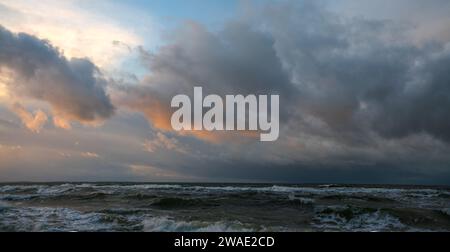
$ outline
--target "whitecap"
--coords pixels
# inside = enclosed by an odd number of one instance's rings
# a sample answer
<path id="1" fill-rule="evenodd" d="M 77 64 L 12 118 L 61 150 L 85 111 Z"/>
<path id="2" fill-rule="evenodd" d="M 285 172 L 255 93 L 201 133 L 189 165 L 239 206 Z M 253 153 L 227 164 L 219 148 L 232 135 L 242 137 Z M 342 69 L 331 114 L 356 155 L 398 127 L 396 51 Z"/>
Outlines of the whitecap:
<path id="1" fill-rule="evenodd" d="M 143 221 L 144 231 L 149 232 L 247 232 L 256 231 L 244 226 L 242 223 L 236 221 L 228 222 L 224 221 L 214 222 L 192 221 L 193 222 L 182 221 L 178 221 L 173 219 L 169 217 L 151 217 L 147 218 Z"/>

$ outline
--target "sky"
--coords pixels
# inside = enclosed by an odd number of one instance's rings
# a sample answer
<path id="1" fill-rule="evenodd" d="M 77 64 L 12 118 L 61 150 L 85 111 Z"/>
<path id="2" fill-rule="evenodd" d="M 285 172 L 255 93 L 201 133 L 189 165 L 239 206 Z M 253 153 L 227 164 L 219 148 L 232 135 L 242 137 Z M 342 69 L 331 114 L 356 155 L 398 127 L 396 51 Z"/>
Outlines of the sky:
<path id="1" fill-rule="evenodd" d="M 445 0 L 378 0 L 296 0 L 230 0 L 224 1 L 186 0 L 64 0 L 0 0 L 0 181 L 125 181 L 160 182 L 228 182 L 422 184 L 450 185 L 450 48 L 450 2 Z M 201 85 L 208 94 L 280 94 L 280 138 L 273 142 L 261 142 L 254 132 L 176 132 L 170 125 L 172 97 L 178 94 L 192 94 L 194 87 Z"/>

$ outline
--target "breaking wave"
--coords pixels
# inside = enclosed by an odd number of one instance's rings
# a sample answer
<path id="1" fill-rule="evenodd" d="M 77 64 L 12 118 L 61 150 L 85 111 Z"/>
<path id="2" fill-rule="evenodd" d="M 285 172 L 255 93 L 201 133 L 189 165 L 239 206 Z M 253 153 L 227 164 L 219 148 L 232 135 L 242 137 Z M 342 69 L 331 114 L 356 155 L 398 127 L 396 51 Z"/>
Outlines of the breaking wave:
<path id="1" fill-rule="evenodd" d="M 376 187 L 329 185 L 310 186 L 294 185 L 212 184 L 142 184 L 120 183 L 78 183 L 50 184 L 0 184 L 0 231 L 147 231 L 332 231 L 450 231 L 450 192 L 449 188 L 397 187 L 382 186 Z"/>
<path id="2" fill-rule="evenodd" d="M 168 217 L 155 217 L 151 218 L 144 219 L 144 231 L 151 232 L 251 232 L 256 230 L 246 227 L 241 223 L 237 221 L 228 222 L 224 221 L 215 222 L 193 221 L 189 222 L 185 221 L 177 221 Z"/>
<path id="3" fill-rule="evenodd" d="M 368 232 L 393 231 L 407 231 L 408 227 L 403 224 L 399 219 L 389 214 L 377 209 L 372 209 L 368 208 L 366 209 L 346 207 L 339 207 L 337 208 L 327 208 L 319 212 L 314 219 L 313 226 L 323 230 L 336 231 Z"/>

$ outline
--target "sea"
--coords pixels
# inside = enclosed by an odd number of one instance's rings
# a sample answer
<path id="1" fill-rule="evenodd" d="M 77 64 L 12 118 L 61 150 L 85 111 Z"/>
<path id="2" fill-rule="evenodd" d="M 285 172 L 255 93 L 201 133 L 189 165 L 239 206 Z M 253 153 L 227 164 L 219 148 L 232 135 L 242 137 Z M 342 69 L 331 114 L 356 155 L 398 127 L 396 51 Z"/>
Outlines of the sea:
<path id="1" fill-rule="evenodd" d="M 446 232 L 450 231 L 450 187 L 343 185 L 240 184 L 113 183 L 15 183 L 13 184 L 0 184 L 0 232 L 13 232 Z"/>

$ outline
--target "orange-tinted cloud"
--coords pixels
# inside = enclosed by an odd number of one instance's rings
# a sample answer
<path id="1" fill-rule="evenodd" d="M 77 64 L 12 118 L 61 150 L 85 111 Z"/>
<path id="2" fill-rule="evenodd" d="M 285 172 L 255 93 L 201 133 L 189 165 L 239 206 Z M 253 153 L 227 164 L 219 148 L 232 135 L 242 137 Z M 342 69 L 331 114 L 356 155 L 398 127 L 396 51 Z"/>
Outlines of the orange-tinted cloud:
<path id="1" fill-rule="evenodd" d="M 17 114 L 22 121 L 25 126 L 30 130 L 34 132 L 39 133 L 42 128 L 47 121 L 48 119 L 47 115 L 41 110 L 38 110 L 33 114 L 26 110 L 23 106 L 18 103 L 15 103 L 11 108 L 12 111 Z"/>
<path id="2" fill-rule="evenodd" d="M 72 127 L 69 121 L 62 117 L 54 116 L 53 119 L 53 124 L 57 127 L 63 129 L 70 130 Z"/>
<path id="3" fill-rule="evenodd" d="M 8 94 L 23 100 L 27 99 L 40 101 L 49 104 L 53 113 L 58 118 L 54 120 L 56 126 L 70 129 L 70 121 L 77 121 L 88 124 L 95 124 L 103 121 L 113 115 L 115 110 L 105 89 L 107 82 L 97 67 L 90 60 L 77 58 L 67 59 L 60 51 L 47 41 L 24 33 L 15 34 L 0 25 L 0 75 L 6 70 L 8 78 L 2 81 L 2 89 L 6 89 Z M 38 114 L 38 121 L 34 121 L 20 109 L 16 109 L 23 121 L 28 123 L 27 127 L 38 128 L 39 124 L 46 120 L 42 112 Z"/>
<path id="4" fill-rule="evenodd" d="M 141 84 L 137 86 L 120 87 L 116 89 L 112 97 L 112 99 L 117 106 L 131 109 L 131 110 L 139 112 L 145 115 L 151 125 L 156 129 L 165 132 L 170 132 L 175 133 L 181 136 L 190 136 L 212 143 L 218 144 L 224 142 L 244 142 L 259 139 L 260 135 L 260 131 L 222 131 L 192 130 L 174 131 L 171 124 L 171 118 L 174 111 L 170 106 L 170 96 L 162 95 L 152 87 Z"/>

